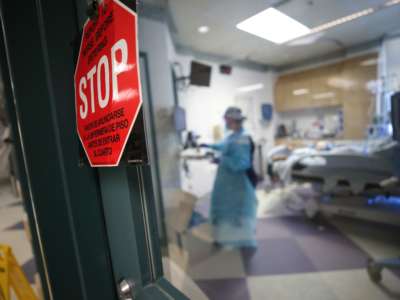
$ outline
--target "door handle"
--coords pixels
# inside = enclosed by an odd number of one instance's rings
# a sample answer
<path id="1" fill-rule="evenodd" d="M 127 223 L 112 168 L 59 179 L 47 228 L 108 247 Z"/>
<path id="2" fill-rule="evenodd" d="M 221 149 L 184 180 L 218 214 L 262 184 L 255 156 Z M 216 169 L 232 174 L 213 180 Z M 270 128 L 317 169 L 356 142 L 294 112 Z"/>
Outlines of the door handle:
<path id="1" fill-rule="evenodd" d="M 122 279 L 118 285 L 118 289 L 119 297 L 121 300 L 132 300 L 134 299 L 133 294 L 135 286 L 135 282 L 131 279 Z"/>

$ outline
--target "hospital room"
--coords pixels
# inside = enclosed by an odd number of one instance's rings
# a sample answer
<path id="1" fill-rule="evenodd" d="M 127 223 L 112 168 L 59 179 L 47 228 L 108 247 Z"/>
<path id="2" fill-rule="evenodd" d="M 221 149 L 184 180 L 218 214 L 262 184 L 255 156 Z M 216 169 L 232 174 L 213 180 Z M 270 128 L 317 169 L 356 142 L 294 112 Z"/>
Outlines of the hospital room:
<path id="1" fill-rule="evenodd" d="M 159 222 L 160 240 L 164 247 L 164 270 L 171 281 L 193 299 L 400 299 L 399 261 L 400 251 L 400 171 L 398 137 L 400 76 L 400 1 L 374 0 L 352 1 L 303 0 L 263 1 L 170 1 L 144 1 L 138 10 L 142 15 L 142 42 L 149 50 L 146 69 L 155 123 L 158 168 Z M 153 74 L 162 68 L 172 82 L 163 83 L 161 73 Z M 159 37 L 165 39 L 164 44 L 155 42 Z"/>
<path id="2" fill-rule="evenodd" d="M 146 216 L 142 219 L 154 221 L 154 229 L 144 233 L 157 236 L 150 242 L 161 248 L 163 276 L 190 300 L 377 300 L 400 299 L 400 0 L 137 0 L 138 28 L 138 64 L 140 68 L 140 93 L 143 103 L 132 132 L 136 142 L 124 142 L 126 161 L 145 165 L 150 171 L 130 176 L 142 184 L 149 178 L 151 183 L 137 193 L 149 195 L 140 204 Z M 21 184 L 8 132 L 11 120 L 0 124 L 0 243 L 11 245 L 31 285 L 42 289 L 33 252 L 40 253 L 41 248 L 31 250 L 32 235 L 35 231 L 27 204 L 22 205 Z M 83 202 L 88 208 L 98 204 L 106 212 L 121 194 L 134 191 L 136 185 L 120 192 L 121 185 L 112 183 L 113 195 L 106 201 Z M 91 177 L 96 188 L 106 184 L 110 168 L 104 168 Z M 79 164 L 80 172 L 88 165 L 82 146 L 79 158 L 74 157 L 73 166 Z M 86 221 L 75 225 L 79 229 L 98 215 L 91 211 L 80 214 Z M 89 249 L 93 241 L 88 229 L 79 242 Z M 0 86 L 0 120 L 3 113 L 3 82 Z M 118 240 L 126 238 L 117 230 L 106 232 Z M 106 255 L 93 258 L 98 259 L 114 255 L 106 246 Z M 113 214 L 100 212 L 98 218 L 102 220 Z M 70 153 L 60 146 L 56 153 Z M 77 209 L 76 202 L 65 211 Z M 102 221 L 98 229 L 110 225 Z M 49 59 L 49 68 L 56 64 Z M 140 225 L 139 217 L 132 223 Z"/>

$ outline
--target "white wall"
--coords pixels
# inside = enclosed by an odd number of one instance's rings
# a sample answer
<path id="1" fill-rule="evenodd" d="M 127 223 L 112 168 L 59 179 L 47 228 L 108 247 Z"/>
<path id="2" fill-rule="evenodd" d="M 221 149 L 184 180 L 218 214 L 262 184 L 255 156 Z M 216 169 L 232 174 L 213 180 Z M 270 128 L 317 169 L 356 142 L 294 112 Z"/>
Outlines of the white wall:
<path id="1" fill-rule="evenodd" d="M 387 67 L 387 71 L 388 75 L 393 74 L 397 74 L 397 76 L 400 76 L 400 54 L 399 56 L 400 50 L 400 37 L 398 37 L 398 38 L 385 41 L 383 46 L 386 51 Z"/>
<path id="2" fill-rule="evenodd" d="M 377 115 L 383 116 L 387 116 L 390 110 L 390 96 L 392 93 L 400 90 L 400 37 L 395 38 L 389 38 L 384 40 L 381 48 L 379 53 L 378 74 L 379 79 L 377 98 Z"/>
<path id="3" fill-rule="evenodd" d="M 392 89 L 396 90 L 400 89 L 400 54 L 399 56 L 400 50 L 400 37 L 388 39 L 383 42 L 382 49 L 380 53 L 381 55 L 381 70 L 380 75 L 390 79 L 389 85 L 386 89 Z"/>
<path id="4" fill-rule="evenodd" d="M 168 27 L 165 23 L 144 18 L 139 18 L 139 39 L 140 51 L 146 53 L 148 60 L 149 77 L 150 81 L 153 112 L 155 119 L 155 125 L 157 141 L 160 171 L 161 171 L 161 179 L 163 188 L 173 188 L 180 186 L 179 177 L 179 166 L 178 162 L 179 152 L 179 138 L 173 126 L 173 118 L 174 96 L 170 63 L 170 48 L 171 40 Z"/>
<path id="5" fill-rule="evenodd" d="M 266 139 L 268 144 L 272 146 L 274 131 L 274 121 L 268 124 L 261 122 L 261 103 L 273 103 L 273 88 L 275 77 L 272 72 L 265 72 L 250 70 L 240 67 L 233 66 L 231 75 L 220 74 L 219 69 L 219 64 L 214 62 L 201 60 L 191 56 L 175 55 L 175 61 L 180 63 L 183 69 L 183 74 L 178 74 L 184 76 L 188 76 L 190 72 L 190 64 L 193 59 L 212 66 L 212 70 L 211 83 L 210 87 L 204 87 L 190 86 L 187 88 L 179 91 L 179 104 L 186 109 L 188 130 L 192 130 L 201 136 L 201 140 L 207 142 L 213 142 L 213 126 L 220 125 L 223 129 L 223 115 L 227 107 L 234 105 L 241 106 L 248 118 L 245 125 L 256 141 Z M 240 93 L 236 90 L 240 87 L 261 83 L 265 86 L 262 90 L 246 93 Z"/>

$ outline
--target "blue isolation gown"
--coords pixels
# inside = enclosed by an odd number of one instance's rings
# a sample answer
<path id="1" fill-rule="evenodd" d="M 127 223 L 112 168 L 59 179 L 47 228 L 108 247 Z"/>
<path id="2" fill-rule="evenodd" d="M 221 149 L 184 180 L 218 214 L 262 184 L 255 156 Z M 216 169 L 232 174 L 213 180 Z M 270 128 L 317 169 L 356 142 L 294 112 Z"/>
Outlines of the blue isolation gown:
<path id="1" fill-rule="evenodd" d="M 210 219 L 213 226 L 213 232 L 215 241 L 224 246 L 235 247 L 257 247 L 255 235 L 257 202 L 254 188 L 251 183 L 245 171 L 251 167 L 251 146 L 249 136 L 244 134 L 243 130 L 230 134 L 222 143 L 210 145 L 210 148 L 221 152 L 219 164 L 211 198 Z"/>

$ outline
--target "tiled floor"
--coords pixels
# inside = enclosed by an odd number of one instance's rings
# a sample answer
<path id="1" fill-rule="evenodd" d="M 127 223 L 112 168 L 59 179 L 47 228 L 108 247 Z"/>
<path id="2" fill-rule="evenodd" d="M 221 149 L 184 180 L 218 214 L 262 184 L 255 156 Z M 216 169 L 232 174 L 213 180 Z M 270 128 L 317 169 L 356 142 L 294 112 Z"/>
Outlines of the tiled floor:
<path id="1" fill-rule="evenodd" d="M 34 276 L 36 273 L 36 266 L 33 257 L 32 249 L 24 228 L 22 221 L 24 217 L 24 212 L 21 201 L 14 196 L 9 185 L 1 184 L 0 187 L 0 244 L 3 244 L 11 246 L 14 254 L 18 262 L 27 276 L 28 279 L 33 285 L 34 281 Z"/>
<path id="2" fill-rule="evenodd" d="M 285 212 L 285 208 L 274 209 L 274 213 L 270 213 L 271 205 L 261 203 L 258 222 L 257 236 L 259 243 L 258 251 L 217 249 L 213 246 L 206 234 L 187 234 L 183 240 L 184 250 L 180 250 L 175 245 L 171 245 L 171 257 L 176 263 L 168 264 L 173 270 L 171 280 L 193 300 L 203 300 L 207 297 L 212 300 L 288 300 L 292 299 L 317 300 L 363 300 L 400 299 L 400 278 L 389 271 L 384 272 L 383 284 L 378 286 L 370 281 L 365 270 L 366 257 L 382 258 L 400 255 L 400 234 L 388 228 L 380 226 L 367 226 L 363 223 L 346 220 L 334 220 L 330 223 L 324 222 L 314 223 L 302 217 Z M 10 244 L 13 248 L 16 256 L 31 282 L 36 271 L 31 249 L 22 225 L 23 209 L 16 199 L 12 197 L 9 190 L 2 188 L 0 192 L 0 243 Z M 201 290 L 182 272 L 178 281 L 177 274 L 183 270 L 191 277 Z M 264 195 L 258 195 L 262 200 Z"/>
<path id="3" fill-rule="evenodd" d="M 200 280 L 196 281 L 196 282 L 206 295 L 211 299 L 218 299 L 241 300 L 246 300 L 250 299 L 249 288 L 248 290 L 247 281 L 243 278 L 235 278 L 231 279 L 227 279 L 205 280 Z M 227 298 L 226 291 L 229 291 L 229 294 Z"/>
<path id="4" fill-rule="evenodd" d="M 303 217 L 285 213 L 284 208 L 280 208 L 276 218 L 273 213 L 259 212 L 257 235 L 259 245 L 257 250 L 228 250 L 214 248 L 210 242 L 197 234 L 193 235 L 189 234 L 184 238 L 184 248 L 185 264 L 179 255 L 171 255 L 173 259 L 192 277 L 204 293 L 212 300 L 238 299 L 245 300 L 249 299 L 256 300 L 273 299 L 347 300 L 358 299 L 362 300 L 400 299 L 400 278 L 390 271 L 385 271 L 382 285 L 375 285 L 369 279 L 365 269 L 366 261 L 369 256 L 376 258 L 389 257 L 393 255 L 400 255 L 400 232 L 393 229 L 374 227 L 369 231 L 371 224 L 342 220 L 313 222 Z M 262 209 L 270 209 L 269 205 L 261 205 Z M 205 210 L 203 202 L 201 210 Z"/>

